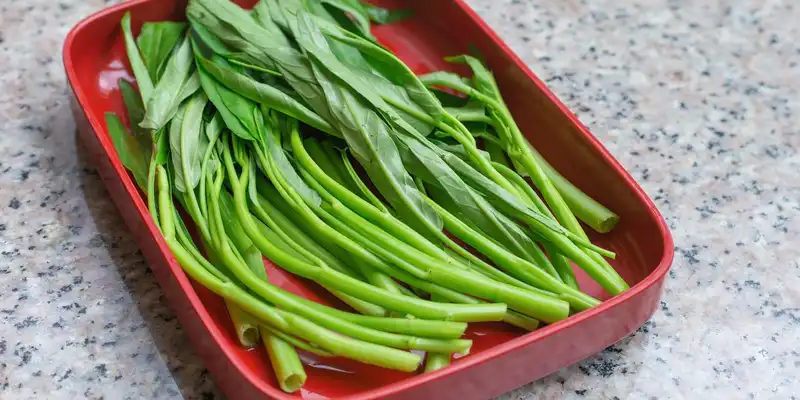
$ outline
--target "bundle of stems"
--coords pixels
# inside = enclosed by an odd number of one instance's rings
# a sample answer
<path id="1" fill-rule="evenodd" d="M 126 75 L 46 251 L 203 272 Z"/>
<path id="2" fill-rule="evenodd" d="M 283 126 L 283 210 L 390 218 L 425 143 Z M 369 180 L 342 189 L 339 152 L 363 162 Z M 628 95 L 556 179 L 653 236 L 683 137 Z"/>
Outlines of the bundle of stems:
<path id="1" fill-rule="evenodd" d="M 614 295 L 628 287 L 605 259 L 615 254 L 592 244 L 577 219 L 602 232 L 610 230 L 619 218 L 566 181 L 527 143 L 508 110 L 490 72 L 477 59 L 463 55 L 450 60 L 468 64 L 475 74 L 470 80 L 444 71 L 418 77 L 370 35 L 370 21 L 387 24 L 402 15 L 351 0 L 262 0 L 249 12 L 226 0 L 191 0 L 186 11 L 189 22 L 147 22 L 135 38 L 128 13 L 122 19 L 122 35 L 139 91 L 123 79 L 119 82 L 131 131 L 112 112 L 106 115 L 108 130 L 120 158 L 146 196 L 149 211 L 184 272 L 224 299 L 240 342 L 248 348 L 264 343 L 282 390 L 296 392 L 307 380 L 297 350 L 324 356 L 340 356 L 387 368 L 415 372 L 423 358 L 412 350 L 428 352 L 425 372 L 447 366 L 453 353 L 467 353 L 472 342 L 461 338 L 470 322 L 503 321 L 529 331 L 600 303 L 579 290 L 570 260 Z M 271 284 L 264 269 L 263 256 L 290 273 L 314 281 L 353 310 L 343 311 L 310 301 Z M 200 240 L 196 244 L 177 210 L 184 209 Z"/>

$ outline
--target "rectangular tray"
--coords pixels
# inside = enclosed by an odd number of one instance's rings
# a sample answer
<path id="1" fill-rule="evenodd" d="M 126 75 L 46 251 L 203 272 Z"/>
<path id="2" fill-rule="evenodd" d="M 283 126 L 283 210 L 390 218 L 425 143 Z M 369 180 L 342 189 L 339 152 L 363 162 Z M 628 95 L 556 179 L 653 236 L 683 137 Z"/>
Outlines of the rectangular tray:
<path id="1" fill-rule="evenodd" d="M 606 301 L 599 306 L 528 334 L 501 323 L 471 324 L 466 336 L 474 341 L 471 354 L 460 358 L 444 369 L 428 374 L 405 374 L 340 359 L 317 360 L 305 356 L 309 381 L 301 392 L 290 396 L 279 389 L 264 350 L 247 351 L 239 345 L 222 300 L 188 278 L 174 259 L 148 213 L 145 202 L 119 160 L 104 125 L 104 112 L 112 111 L 126 117 L 116 81 L 121 77 L 133 81 L 127 65 L 119 24 L 124 12 L 131 10 L 135 33 L 143 21 L 184 20 L 185 0 L 133 0 L 103 10 L 81 21 L 69 34 L 64 45 L 64 63 L 72 94 L 71 103 L 80 136 L 93 162 L 192 343 L 223 392 L 232 399 L 276 398 L 280 399 L 303 398 L 399 399 L 430 398 L 486 399 L 530 382 L 596 353 L 636 330 L 651 316 L 659 303 L 663 282 L 673 258 L 672 238 L 658 210 L 634 180 L 557 98 L 463 1 L 386 0 L 374 2 L 389 8 L 414 9 L 414 17 L 401 23 L 374 27 L 375 36 L 418 73 L 442 69 L 460 71 L 442 60 L 444 56 L 461 54 L 477 47 L 493 70 L 505 98 L 522 131 L 551 164 L 578 187 L 622 216 L 620 225 L 610 234 L 589 234 L 594 242 L 619 254 L 611 264 L 632 286 L 630 290 L 612 299 L 578 269 L 582 289 Z M 284 273 L 265 260 L 272 283 L 321 302 L 343 307 L 312 283 Z M 241 0 L 239 4 L 252 5 L 255 1 Z"/>

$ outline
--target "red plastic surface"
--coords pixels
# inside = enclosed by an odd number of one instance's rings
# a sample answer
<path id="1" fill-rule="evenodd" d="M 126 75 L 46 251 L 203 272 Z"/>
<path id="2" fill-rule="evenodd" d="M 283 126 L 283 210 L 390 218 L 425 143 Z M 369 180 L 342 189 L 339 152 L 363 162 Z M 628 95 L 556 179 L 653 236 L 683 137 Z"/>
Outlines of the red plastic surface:
<path id="1" fill-rule="evenodd" d="M 118 24 L 124 12 L 131 9 L 135 33 L 143 21 L 184 20 L 185 1 L 135 0 L 110 7 L 83 20 L 68 34 L 64 49 L 64 64 L 73 93 L 72 104 L 80 135 L 110 193 L 193 344 L 222 390 L 231 398 L 310 398 L 394 399 L 431 398 L 484 399 L 501 394 L 585 358 L 620 340 L 643 324 L 655 311 L 673 255 L 672 239 L 660 214 L 635 181 L 551 92 L 462 1 L 377 1 L 388 8 L 413 8 L 416 16 L 401 23 L 374 28 L 377 37 L 418 73 L 453 68 L 441 58 L 467 52 L 472 45 L 481 51 L 495 75 L 513 115 L 532 143 L 567 179 L 622 216 L 620 225 L 610 234 L 591 236 L 596 243 L 619 254 L 612 264 L 633 288 L 612 299 L 580 272 L 581 288 L 606 300 L 599 306 L 528 334 L 503 324 L 471 324 L 467 337 L 475 341 L 471 354 L 455 361 L 451 366 L 430 374 L 403 374 L 340 359 L 326 360 L 306 359 L 309 378 L 303 391 L 294 395 L 284 394 L 277 386 L 264 350 L 247 351 L 239 346 L 222 300 L 189 279 L 174 259 L 149 216 L 146 205 L 116 154 L 104 124 L 104 112 L 113 111 L 124 117 L 124 107 L 116 85 L 120 76 L 131 80 Z M 296 293 L 340 307 L 314 284 L 283 273 L 266 262 L 271 281 Z"/>

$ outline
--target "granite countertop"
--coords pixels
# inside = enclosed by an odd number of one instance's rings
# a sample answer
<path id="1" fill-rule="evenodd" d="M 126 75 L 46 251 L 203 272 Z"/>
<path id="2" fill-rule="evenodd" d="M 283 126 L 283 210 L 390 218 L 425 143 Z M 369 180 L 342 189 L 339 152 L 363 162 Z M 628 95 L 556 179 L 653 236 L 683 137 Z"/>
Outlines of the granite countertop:
<path id="1" fill-rule="evenodd" d="M 670 225 L 676 243 L 676 256 L 660 309 L 642 329 L 598 355 L 506 395 L 506 399 L 604 398 L 633 399 L 678 398 L 794 398 L 800 391 L 800 308 L 800 251 L 797 212 L 800 207 L 800 155 L 800 44 L 800 6 L 789 0 L 615 0 L 472 0 L 468 1 L 601 140 L 652 197 Z M 0 398 L 221 398 L 193 351 L 98 177 L 76 140 L 60 53 L 65 33 L 81 18 L 106 5 L 102 0 L 32 0 L 0 3 L 0 337 Z"/>

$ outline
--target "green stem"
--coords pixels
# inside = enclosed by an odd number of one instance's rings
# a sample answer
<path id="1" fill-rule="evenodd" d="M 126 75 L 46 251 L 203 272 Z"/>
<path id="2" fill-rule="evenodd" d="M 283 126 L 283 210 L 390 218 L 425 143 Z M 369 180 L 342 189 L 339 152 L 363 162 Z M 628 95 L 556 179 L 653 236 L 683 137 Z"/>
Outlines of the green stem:
<path id="1" fill-rule="evenodd" d="M 484 276 L 462 269 L 444 266 L 424 254 L 414 254 L 415 261 L 426 267 L 426 279 L 439 285 L 493 301 L 505 303 L 511 308 L 545 321 L 552 322 L 565 318 L 568 314 L 568 305 L 560 300 L 547 295 L 532 291 L 526 291 L 514 286 L 486 279 Z M 396 258 L 408 257 L 417 250 L 396 241 L 392 242 L 391 237 L 376 227 L 372 226 L 365 220 L 353 213 L 349 215 L 351 219 L 349 223 L 342 222 L 337 228 L 341 231 L 356 230 L 362 237 L 369 237 L 362 242 L 367 245 L 374 240 L 382 240 L 383 244 L 376 244 L 374 251 L 386 251 Z M 336 223 L 335 217 L 325 220 L 330 223 Z M 339 208 L 344 209 L 339 202 Z M 336 208 L 335 204 L 331 207 Z"/>
<path id="2" fill-rule="evenodd" d="M 439 212 L 445 224 L 446 229 L 468 244 L 487 256 L 500 267 L 510 274 L 532 285 L 557 294 L 561 296 L 567 293 L 572 293 L 574 297 L 568 300 L 571 306 L 579 310 L 584 310 L 600 303 L 599 301 L 569 286 L 523 259 L 507 251 L 480 233 L 474 230 L 433 201 L 428 199 L 429 203 Z"/>
<path id="3" fill-rule="evenodd" d="M 201 167 L 199 190 L 200 196 L 199 200 L 200 204 L 199 206 L 202 218 L 207 220 L 208 214 L 207 197 L 205 196 L 206 190 L 206 179 L 208 172 L 208 166 L 210 162 L 212 154 L 214 153 L 216 141 L 216 136 L 214 142 L 210 142 L 203 156 Z M 218 116 L 213 117 L 218 119 Z"/>
<path id="4" fill-rule="evenodd" d="M 425 363 L 425 367 L 424 372 L 427 373 L 432 372 L 445 367 L 449 365 L 451 361 L 451 354 L 445 353 L 428 353 Z"/>
<path id="5" fill-rule="evenodd" d="M 395 236 L 434 257 L 446 262 L 451 261 L 452 257 L 442 251 L 418 233 L 405 225 L 383 209 L 379 208 L 372 202 L 367 202 L 352 193 L 329 177 L 327 175 L 304 148 L 303 144 L 311 140 L 301 141 L 296 131 L 291 134 L 291 142 L 296 158 L 313 179 L 309 179 L 310 184 L 318 183 L 333 194 L 346 205 L 356 211 L 365 218 L 375 223 Z M 451 249 L 470 262 L 469 266 L 485 275 L 501 282 L 525 288 L 527 285 L 498 271 L 456 243 L 441 231 L 437 230 L 434 234 Z M 363 185 L 362 181 L 356 176 L 354 178 Z M 376 197 L 377 204 L 383 205 Z"/>
<path id="6" fill-rule="evenodd" d="M 488 105 L 500 115 L 505 124 L 511 131 L 510 146 L 514 147 L 506 153 L 525 169 L 543 195 L 561 224 L 573 235 L 572 240 L 578 239 L 588 242 L 588 238 L 569 208 L 542 169 L 535 160 L 528 142 L 524 137 L 504 104 L 462 83 L 432 81 L 428 84 L 440 84 L 462 92 Z M 605 289 L 614 296 L 630 288 L 627 284 L 600 255 L 588 249 L 584 251 L 573 244 L 569 246 L 570 240 L 549 230 L 542 231 L 543 226 L 540 222 L 528 217 L 525 221 L 535 227 L 565 255 L 571 258 Z"/>
<path id="7" fill-rule="evenodd" d="M 426 239 L 418 233 L 392 216 L 359 197 L 338 183 L 324 172 L 304 148 L 303 143 L 297 130 L 292 130 L 290 137 L 293 153 L 301 167 L 309 174 L 318 185 L 330 193 L 329 197 L 342 202 L 367 219 L 383 228 L 393 236 L 429 255 L 440 258 L 446 259 L 447 255 L 438 247 Z"/>
<path id="8" fill-rule="evenodd" d="M 537 329 L 540 324 L 538 320 L 534 319 L 522 314 L 517 313 L 513 311 L 508 311 L 502 321 L 511 325 L 516 326 L 525 330 L 529 331 L 533 331 Z"/>
<path id="9" fill-rule="evenodd" d="M 619 220 L 619 216 L 592 198 L 587 195 L 565 178 L 546 161 L 540 153 L 531 147 L 531 155 L 544 171 L 556 189 L 561 195 L 563 199 L 575 216 L 596 231 L 600 233 L 606 233 L 610 231 L 615 227 Z"/>
<path id="10" fill-rule="evenodd" d="M 160 224 L 158 215 L 157 196 L 155 188 L 156 184 L 156 176 L 157 164 L 154 153 L 150 158 L 148 169 L 147 190 L 146 196 L 147 196 L 148 209 L 156 225 L 160 230 Z"/>
<path id="11" fill-rule="evenodd" d="M 325 312 L 362 326 L 382 331 L 430 338 L 445 339 L 455 339 L 461 337 L 467 328 L 467 324 L 462 322 L 443 321 L 384 317 L 374 317 L 354 314 L 328 308 Z M 296 300 L 303 303 L 307 306 L 321 311 L 327 307 L 321 305 L 312 301 L 298 296 Z"/>
<path id="12" fill-rule="evenodd" d="M 551 268 L 562 281 L 575 289 L 579 289 L 572 267 L 568 259 L 559 253 L 555 247 L 549 243 L 545 243 L 544 246 L 551 259 L 547 259 L 543 254 L 537 256 L 545 259 L 539 261 L 546 264 L 539 264 L 544 265 L 550 264 Z M 496 169 L 513 183 L 518 186 L 525 195 L 524 200 L 535 207 L 543 214 L 555 220 L 555 218 L 550 210 L 542 200 L 524 179 L 515 172 L 503 164 L 498 163 L 494 163 Z"/>
<path id="13" fill-rule="evenodd" d="M 311 343 L 304 341 L 286 333 L 261 324 L 260 329 L 262 337 L 266 331 L 268 334 L 279 338 L 290 344 L 298 349 L 323 357 L 333 357 L 334 355 L 322 349 Z"/>
<path id="14" fill-rule="evenodd" d="M 512 310 L 507 310 L 501 321 L 528 331 L 534 331 L 539 325 L 539 321 L 525 315 Z M 451 293 L 436 293 L 432 295 L 432 298 L 438 300 L 466 304 L 476 304 L 484 301 L 455 292 Z"/>
<path id="15" fill-rule="evenodd" d="M 295 335 L 317 345 L 331 353 L 374 365 L 409 372 L 416 371 L 422 358 L 418 355 L 384 346 L 358 340 L 338 334 L 323 328 L 303 318 L 268 305 L 229 282 L 221 282 L 199 265 L 189 253 L 173 240 L 169 240 L 167 243 L 181 266 L 194 279 L 213 292 L 232 301 L 245 311 L 275 328 L 284 331 L 290 331 Z"/>
<path id="16" fill-rule="evenodd" d="M 162 233 L 167 240 L 174 238 L 175 231 L 172 217 L 168 211 L 172 208 L 169 178 L 165 169 L 160 165 L 158 165 L 156 177 L 158 188 L 158 206 L 162 211 L 159 216 L 161 223 Z"/>
<path id="17" fill-rule="evenodd" d="M 360 313 L 365 315 L 378 316 L 386 316 L 388 311 L 381 307 L 326 287 L 326 289 L 336 297 L 349 306 Z M 307 261 L 310 259 L 304 257 L 304 255 L 295 251 L 290 245 L 285 242 L 283 238 L 267 226 L 256 221 L 260 231 L 265 238 L 276 246 L 286 249 L 290 253 L 294 256 Z M 354 277 L 348 268 L 339 271 Z M 260 251 L 258 256 L 261 257 Z"/>
<path id="18" fill-rule="evenodd" d="M 483 316 L 488 309 L 494 310 L 494 306 L 483 307 L 440 304 L 386 291 L 353 278 L 325 266 L 314 266 L 296 259 L 264 238 L 258 230 L 254 219 L 248 210 L 243 188 L 239 179 L 236 175 L 230 154 L 226 152 L 224 158 L 230 181 L 233 188 L 237 214 L 244 229 L 261 252 L 277 264 L 293 273 L 318 282 L 323 285 L 372 303 L 394 310 L 405 312 L 427 319 L 442 319 L 456 321 L 470 321 L 477 316 Z M 242 181 L 246 182 L 249 169 L 245 167 L 242 172 Z"/>
<path id="19" fill-rule="evenodd" d="M 307 378 L 305 371 L 298 355 L 294 347 L 285 341 L 269 333 L 268 331 L 262 330 L 262 335 L 263 341 L 271 362 L 276 377 L 282 390 L 288 393 L 293 393 L 300 389 L 304 384 Z"/>
<path id="20" fill-rule="evenodd" d="M 309 209 L 307 205 L 295 200 L 290 206 L 290 197 L 287 190 L 279 184 L 274 187 L 264 180 L 259 180 L 257 188 L 264 198 L 271 198 L 276 207 L 287 206 L 296 209 L 294 215 L 302 219 L 298 224 L 315 228 L 308 233 L 314 235 L 315 240 L 323 244 L 330 250 L 339 249 L 344 250 L 343 254 L 355 259 L 354 261 L 361 271 L 368 275 L 375 275 L 376 270 L 386 273 L 392 272 L 392 276 L 408 284 L 414 282 L 414 288 L 427 283 L 408 274 L 400 272 L 384 261 L 384 258 L 391 258 L 391 254 L 387 253 L 378 246 L 370 247 L 371 242 L 367 240 L 355 240 L 361 236 L 356 234 L 348 227 L 335 225 L 340 222 L 318 207 L 313 211 Z M 319 218 L 315 212 L 324 218 L 332 220 L 335 224 L 329 225 Z M 279 182 L 278 177 L 272 177 L 274 181 Z"/>
<path id="21" fill-rule="evenodd" d="M 274 184 L 281 197 L 294 208 L 295 212 L 301 216 L 309 226 L 313 226 L 332 241 L 340 240 L 342 236 L 338 232 L 332 231 L 315 215 L 319 208 L 310 203 L 306 204 L 305 200 L 286 182 L 283 176 L 273 163 L 272 158 L 255 146 L 256 153 L 263 168 Z M 372 285 L 395 294 L 401 294 L 402 292 L 398 285 L 383 273 L 367 268 L 360 264 L 356 264 L 361 272 Z M 363 257 L 365 250 L 361 248 L 356 248 L 349 243 L 345 243 L 347 250 L 354 252 Z M 310 209 L 313 205 L 314 210 Z"/>
<path id="22" fill-rule="evenodd" d="M 290 293 L 281 290 L 257 278 L 234 257 L 227 241 L 222 240 L 223 247 L 217 251 L 223 263 L 231 270 L 233 274 L 255 293 L 271 303 L 277 305 L 283 310 L 295 313 L 310 319 L 323 326 L 354 338 L 393 347 L 436 351 L 462 349 L 469 348 L 472 342 L 465 340 L 444 340 L 420 338 L 412 336 L 388 333 L 357 325 L 339 317 L 343 312 L 326 307 L 314 306 L 308 306 L 308 301 Z M 219 204 L 215 198 L 210 198 L 210 214 L 220 216 Z M 224 235 L 224 229 L 218 228 L 219 232 Z M 368 319 L 373 317 L 355 316 Z M 247 230 L 246 223 L 243 228 Z"/>
<path id="23" fill-rule="evenodd" d="M 255 318 L 241 310 L 238 306 L 225 298 L 225 304 L 234 326 L 235 331 L 241 345 L 249 349 L 253 348 L 258 344 L 259 338 L 258 322 Z"/>
<path id="24" fill-rule="evenodd" d="M 568 258 L 559 253 L 558 252 L 555 247 L 550 244 L 545 244 L 545 247 L 552 261 L 555 271 L 557 271 L 559 278 L 567 285 L 576 289 L 580 289 L 572 267 Z"/>

